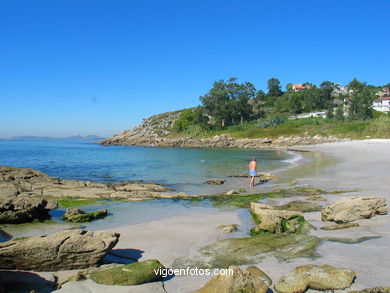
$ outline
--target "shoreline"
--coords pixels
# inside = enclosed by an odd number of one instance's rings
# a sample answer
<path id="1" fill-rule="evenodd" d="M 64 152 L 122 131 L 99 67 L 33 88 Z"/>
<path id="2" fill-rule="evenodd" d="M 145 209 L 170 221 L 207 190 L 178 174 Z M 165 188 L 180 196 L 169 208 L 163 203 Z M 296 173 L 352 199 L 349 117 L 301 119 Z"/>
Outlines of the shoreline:
<path id="1" fill-rule="evenodd" d="M 390 160 L 382 160 L 390 155 L 390 140 L 366 140 L 305 146 L 301 146 L 296 151 L 304 151 L 303 155 L 297 166 L 276 173 L 282 178 L 274 183 L 281 185 L 288 184 L 289 180 L 297 180 L 299 185 L 309 184 L 316 187 L 326 187 L 326 190 L 348 190 L 353 192 L 342 194 L 326 194 L 327 201 L 322 204 L 326 205 L 340 198 L 356 195 L 371 196 L 384 196 L 389 202 L 390 198 L 389 189 L 386 185 L 377 186 L 390 171 Z M 268 257 L 263 261 L 255 265 L 262 269 L 275 281 L 298 265 L 313 264 L 328 264 L 338 267 L 344 267 L 356 271 L 358 277 L 351 287 L 341 292 L 346 292 L 379 286 L 389 286 L 388 275 L 389 271 L 381 269 L 378 265 L 390 261 L 387 248 L 390 243 L 390 228 L 387 224 L 390 219 L 388 215 L 357 221 L 361 226 L 345 230 L 329 231 L 320 230 L 314 231 L 313 235 L 321 237 L 337 237 L 356 238 L 366 236 L 380 236 L 381 238 L 369 240 L 358 244 L 347 244 L 328 242 L 322 244 L 315 250 L 321 257 L 313 260 L 305 259 L 294 259 L 288 262 L 280 262 L 272 257 Z M 135 249 L 143 251 L 140 261 L 150 258 L 160 259 L 164 265 L 169 266 L 177 256 L 191 256 L 198 248 L 225 238 L 237 237 L 237 234 L 226 234 L 216 228 L 219 224 L 243 224 L 238 212 L 221 209 L 214 213 L 197 213 L 189 215 L 168 217 L 158 220 L 132 225 L 127 225 L 111 229 L 122 234 L 116 249 Z M 202 276 L 177 276 L 158 284 L 167 292 L 191 292 L 202 287 L 211 277 Z M 89 281 L 67 282 L 63 288 L 54 292 L 89 292 L 90 288 L 112 292 L 123 292 L 124 288 L 93 284 Z M 313 212 L 305 215 L 311 223 L 318 227 L 325 225 L 320 218 L 319 212 Z M 302 200 L 302 197 L 296 197 L 266 199 L 267 203 L 278 205 L 295 200 Z M 156 285 L 144 284 L 141 292 L 156 292 Z M 134 290 L 125 292 L 136 292 L 140 286 L 134 286 Z M 49 273 L 39 273 L 43 276 L 49 276 Z M 68 272 L 57 272 L 59 276 Z"/>

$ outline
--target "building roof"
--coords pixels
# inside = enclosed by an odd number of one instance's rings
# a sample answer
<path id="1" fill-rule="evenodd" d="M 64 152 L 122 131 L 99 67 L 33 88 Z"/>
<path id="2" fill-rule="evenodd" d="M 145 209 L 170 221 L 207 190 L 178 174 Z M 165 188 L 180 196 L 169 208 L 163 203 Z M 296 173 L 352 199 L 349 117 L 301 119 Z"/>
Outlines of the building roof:
<path id="1" fill-rule="evenodd" d="M 390 100 L 390 96 L 383 96 L 381 97 L 374 100 L 375 101 L 377 101 Z"/>

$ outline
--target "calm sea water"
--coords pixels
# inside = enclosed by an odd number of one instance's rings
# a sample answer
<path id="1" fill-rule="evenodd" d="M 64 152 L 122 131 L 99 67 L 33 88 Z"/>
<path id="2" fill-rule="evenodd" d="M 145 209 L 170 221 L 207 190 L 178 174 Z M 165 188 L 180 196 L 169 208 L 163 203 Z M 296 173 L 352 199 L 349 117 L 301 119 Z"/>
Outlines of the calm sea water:
<path id="1" fill-rule="evenodd" d="M 6 141 L 0 141 L 0 165 L 7 165 L 11 166 L 37 169 L 53 176 L 69 179 L 86 180 L 109 183 L 114 183 L 127 180 L 138 180 L 151 181 L 166 185 L 177 191 L 181 191 L 191 194 L 211 194 L 232 186 L 229 182 L 235 186 L 237 181 L 227 178 L 230 174 L 246 173 L 248 164 L 252 157 L 256 157 L 260 171 L 271 171 L 289 166 L 294 159 L 291 154 L 271 151 L 216 149 L 155 148 L 151 147 L 123 146 L 102 146 L 86 142 L 58 141 Z M 225 185 L 217 187 L 201 184 L 207 180 L 216 178 L 228 179 Z"/>

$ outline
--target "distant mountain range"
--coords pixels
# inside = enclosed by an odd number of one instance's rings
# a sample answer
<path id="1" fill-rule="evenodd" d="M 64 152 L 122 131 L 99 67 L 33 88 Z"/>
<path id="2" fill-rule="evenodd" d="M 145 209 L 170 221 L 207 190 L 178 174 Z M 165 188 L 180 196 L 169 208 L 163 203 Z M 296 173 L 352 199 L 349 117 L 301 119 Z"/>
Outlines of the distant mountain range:
<path id="1" fill-rule="evenodd" d="M 77 136 L 73 136 L 64 138 L 60 138 L 41 136 L 16 136 L 9 139 L 10 140 L 63 140 L 82 141 L 97 141 L 102 140 L 105 138 L 95 135 L 88 135 L 84 136 L 78 135 Z"/>

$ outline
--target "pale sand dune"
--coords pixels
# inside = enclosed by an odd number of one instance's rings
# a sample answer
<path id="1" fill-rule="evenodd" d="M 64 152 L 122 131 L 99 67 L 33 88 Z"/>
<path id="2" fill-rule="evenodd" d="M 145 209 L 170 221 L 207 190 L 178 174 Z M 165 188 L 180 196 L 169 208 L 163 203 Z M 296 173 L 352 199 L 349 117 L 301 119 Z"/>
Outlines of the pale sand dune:
<path id="1" fill-rule="evenodd" d="M 390 216 L 386 215 L 358 221 L 361 226 L 344 230 L 330 231 L 317 230 L 313 234 L 320 236 L 325 236 L 355 238 L 365 236 L 382 236 L 382 238 L 367 241 L 357 244 L 344 244 L 333 242 L 325 242 L 316 250 L 322 257 L 315 260 L 299 259 L 286 263 L 282 263 L 272 258 L 267 259 L 258 265 L 275 281 L 298 265 L 311 263 L 328 264 L 338 267 L 343 267 L 351 269 L 357 272 L 357 278 L 354 285 L 345 291 L 383 285 L 390 286 L 390 249 Z M 329 156 L 337 158 L 337 163 L 326 167 L 320 172 L 296 172 L 300 183 L 309 184 L 329 190 L 359 190 L 352 193 L 326 195 L 328 201 L 322 204 L 327 204 L 342 197 L 356 195 L 385 197 L 390 203 L 390 140 L 368 140 L 325 144 L 310 146 L 303 146 L 299 149 L 322 152 Z M 171 265 L 174 259 L 179 256 L 188 256 L 200 247 L 218 240 L 225 236 L 222 232 L 214 228 L 220 224 L 241 223 L 237 213 L 222 211 L 214 214 L 197 214 L 189 216 L 174 217 L 152 222 L 120 228 L 114 230 L 121 233 L 121 238 L 116 248 L 132 248 L 143 250 L 142 259 L 158 258 L 166 266 Z M 210 277 L 191 277 L 175 277 L 165 282 L 164 287 L 167 292 L 190 292 L 203 286 Z M 60 292 L 100 292 L 97 286 L 89 287 L 87 281 L 67 283 Z M 307 214 L 308 219 L 317 227 L 325 225 L 321 222 L 319 212 Z M 110 292 L 135 292 L 129 287 L 127 291 L 113 285 Z M 275 204 L 286 202 L 297 198 L 275 200 Z M 143 292 L 157 292 L 145 286 Z M 294 174 L 294 170 L 290 170 L 290 176 Z"/>

